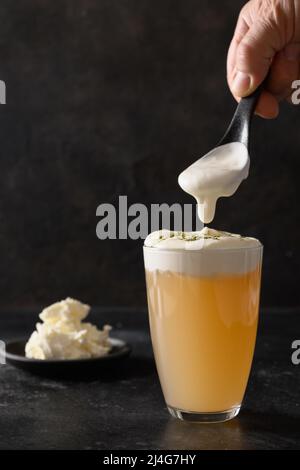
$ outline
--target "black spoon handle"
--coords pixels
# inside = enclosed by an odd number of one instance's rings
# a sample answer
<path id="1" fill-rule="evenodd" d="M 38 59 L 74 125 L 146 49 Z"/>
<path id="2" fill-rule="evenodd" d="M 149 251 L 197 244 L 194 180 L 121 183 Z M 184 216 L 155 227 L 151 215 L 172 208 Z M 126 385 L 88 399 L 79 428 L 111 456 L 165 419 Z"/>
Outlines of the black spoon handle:
<path id="1" fill-rule="evenodd" d="M 241 99 L 237 107 L 231 122 L 225 134 L 219 143 L 218 146 L 226 144 L 232 142 L 239 142 L 243 143 L 248 148 L 250 130 L 252 118 L 258 99 L 262 91 L 262 83 L 253 93 L 246 97 Z"/>

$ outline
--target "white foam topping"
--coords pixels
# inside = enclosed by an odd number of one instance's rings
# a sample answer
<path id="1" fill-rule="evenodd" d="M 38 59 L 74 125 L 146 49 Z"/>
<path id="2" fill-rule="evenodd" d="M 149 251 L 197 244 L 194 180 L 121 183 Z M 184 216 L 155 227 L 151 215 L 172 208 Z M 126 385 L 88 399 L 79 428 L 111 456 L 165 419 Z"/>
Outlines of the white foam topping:
<path id="1" fill-rule="evenodd" d="M 204 227 L 201 231 L 189 232 L 183 232 L 164 230 L 157 231 L 149 234 L 145 241 L 144 247 L 145 269 L 151 271 L 158 270 L 185 273 L 193 275 L 211 275 L 229 273 L 235 273 L 239 274 L 254 270 L 257 266 L 261 259 L 261 252 L 258 248 L 262 247 L 261 243 L 257 239 L 250 237 L 244 237 L 239 235 Z"/>
<path id="2" fill-rule="evenodd" d="M 153 247 L 164 250 L 169 249 L 193 250 L 214 249 L 234 249 L 261 246 L 261 243 L 256 239 L 251 237 L 247 237 L 223 231 L 219 231 L 205 226 L 202 230 L 192 232 L 172 231 L 164 229 L 149 234 L 145 240 L 144 245 L 148 247 Z"/>

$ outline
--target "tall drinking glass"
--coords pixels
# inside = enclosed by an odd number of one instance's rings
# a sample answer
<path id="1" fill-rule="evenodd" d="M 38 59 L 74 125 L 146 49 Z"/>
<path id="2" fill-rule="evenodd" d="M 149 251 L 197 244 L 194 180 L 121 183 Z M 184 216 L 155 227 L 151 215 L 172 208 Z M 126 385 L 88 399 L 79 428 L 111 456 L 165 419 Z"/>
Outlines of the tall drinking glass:
<path id="1" fill-rule="evenodd" d="M 168 409 L 172 416 L 185 420 L 200 422 L 221 422 L 235 417 L 239 412 L 247 384 L 254 352 L 257 328 L 260 292 L 262 256 L 263 246 L 230 249 L 226 248 L 204 250 L 160 249 L 144 246 L 144 256 L 151 337 L 160 382 Z"/>

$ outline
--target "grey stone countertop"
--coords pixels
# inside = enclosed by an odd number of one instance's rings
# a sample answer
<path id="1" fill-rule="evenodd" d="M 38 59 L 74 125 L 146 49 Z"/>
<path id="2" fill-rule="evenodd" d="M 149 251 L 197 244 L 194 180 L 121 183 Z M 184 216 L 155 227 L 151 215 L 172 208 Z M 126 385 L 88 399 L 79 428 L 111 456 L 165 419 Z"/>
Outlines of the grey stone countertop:
<path id="1" fill-rule="evenodd" d="M 0 366 L 0 449 L 100 449 L 104 450 L 157 449 L 300 449 L 300 365 L 293 365 L 291 360 L 293 340 L 300 339 L 299 311 L 295 310 L 262 310 L 254 362 L 244 404 L 239 416 L 230 422 L 220 424 L 200 425 L 181 422 L 170 417 L 164 403 L 152 355 L 146 312 L 126 309 L 99 309 L 92 311 L 90 320 L 100 325 L 107 322 L 114 326 L 114 335 L 129 342 L 133 348 L 132 356 L 117 366 L 109 378 L 101 377 L 87 381 L 52 380 L 31 375 L 8 364 Z M 0 312 L 0 339 L 5 340 L 29 336 L 37 319 L 36 312 Z"/>

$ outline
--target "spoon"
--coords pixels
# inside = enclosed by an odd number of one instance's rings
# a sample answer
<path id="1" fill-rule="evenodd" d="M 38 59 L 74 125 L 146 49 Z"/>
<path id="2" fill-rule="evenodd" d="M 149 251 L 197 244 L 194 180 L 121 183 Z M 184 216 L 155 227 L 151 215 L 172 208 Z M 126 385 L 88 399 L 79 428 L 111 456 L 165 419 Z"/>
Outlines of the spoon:
<path id="1" fill-rule="evenodd" d="M 237 107 L 231 122 L 223 137 L 214 149 L 191 165 L 179 175 L 178 181 L 181 188 L 196 199 L 198 210 L 198 215 L 201 221 L 205 224 L 210 223 L 214 217 L 217 199 L 221 197 L 227 197 L 233 195 L 243 180 L 247 178 L 249 171 L 250 162 L 249 153 L 249 141 L 251 120 L 259 97 L 263 86 L 259 86 L 251 95 L 241 99 Z"/>
<path id="2" fill-rule="evenodd" d="M 255 109 L 257 102 L 262 91 L 262 83 L 254 92 L 246 97 L 242 98 L 238 104 L 236 110 L 232 119 L 223 137 L 217 146 L 219 146 L 230 143 L 235 142 L 239 142 L 243 144 L 248 148 L 249 146 L 249 142 L 251 126 L 252 119 Z"/>

